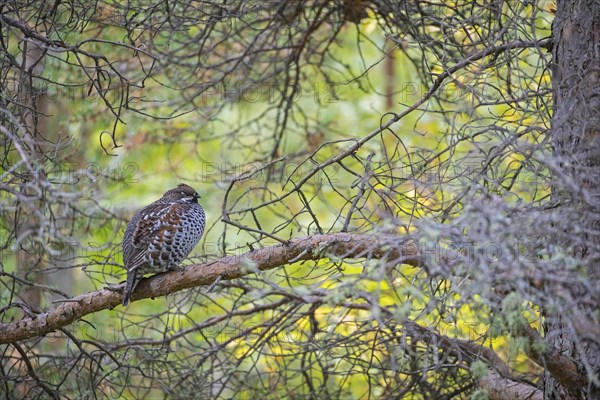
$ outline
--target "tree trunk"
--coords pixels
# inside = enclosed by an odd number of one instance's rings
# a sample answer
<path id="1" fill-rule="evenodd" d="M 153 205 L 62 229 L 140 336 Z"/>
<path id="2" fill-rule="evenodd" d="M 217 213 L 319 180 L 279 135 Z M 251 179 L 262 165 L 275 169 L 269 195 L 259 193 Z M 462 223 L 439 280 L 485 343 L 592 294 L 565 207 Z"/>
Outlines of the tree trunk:
<path id="1" fill-rule="evenodd" d="M 553 74 L 554 104 L 552 123 L 552 139 L 558 168 L 554 172 L 553 197 L 565 218 L 579 218 L 587 229 L 585 233 L 571 232 L 568 227 L 573 225 L 567 223 L 564 239 L 571 242 L 562 244 L 571 249 L 571 254 L 581 259 L 581 264 L 596 292 L 591 294 L 591 305 L 585 306 L 584 296 L 590 296 L 580 288 L 574 288 L 572 292 L 580 294 L 581 313 L 598 322 L 598 308 L 592 305 L 597 303 L 599 272 L 597 250 L 600 246 L 598 228 L 600 175 L 598 149 L 600 142 L 600 2 L 596 0 L 558 0 L 557 12 L 553 27 L 554 46 L 553 51 Z M 600 350 L 595 340 L 586 340 L 576 337 L 566 324 L 562 324 L 560 314 L 546 318 L 546 338 L 561 352 L 575 361 L 579 370 L 590 378 L 588 384 L 577 393 L 568 390 L 558 384 L 551 374 L 547 372 L 545 378 L 545 399 L 561 399 L 600 398 Z"/>
<path id="2" fill-rule="evenodd" d="M 45 63 L 45 53 L 41 45 L 29 39 L 21 42 L 24 52 L 24 68 L 21 76 L 18 99 L 27 107 L 22 117 L 25 130 L 25 141 L 28 145 L 28 156 L 33 163 L 43 162 L 45 144 L 44 139 L 47 129 L 47 111 L 48 103 L 47 94 L 44 88 L 36 85 L 36 76 L 42 73 Z M 29 239 L 38 228 L 39 222 L 36 215 L 30 212 L 28 208 L 24 206 L 17 228 L 17 237 L 24 236 L 24 241 L 20 245 L 16 255 L 17 270 L 31 281 L 37 284 L 44 284 L 42 275 L 37 273 L 43 266 L 44 254 L 40 244 Z M 21 299 L 30 307 L 37 310 L 42 304 L 40 288 L 31 285 L 21 295 Z M 27 179 L 32 180 L 37 179 L 29 173 Z M 34 277 L 29 277 L 28 273 L 34 273 Z"/>

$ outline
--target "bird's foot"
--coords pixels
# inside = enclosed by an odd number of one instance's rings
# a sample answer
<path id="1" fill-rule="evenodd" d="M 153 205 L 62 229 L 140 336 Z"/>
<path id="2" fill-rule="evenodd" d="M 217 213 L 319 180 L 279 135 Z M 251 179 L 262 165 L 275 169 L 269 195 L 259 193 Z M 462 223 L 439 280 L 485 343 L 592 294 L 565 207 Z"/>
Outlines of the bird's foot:
<path id="1" fill-rule="evenodd" d="M 171 265 L 168 270 L 171 271 L 176 271 L 181 272 L 185 270 L 185 267 L 181 265 Z"/>

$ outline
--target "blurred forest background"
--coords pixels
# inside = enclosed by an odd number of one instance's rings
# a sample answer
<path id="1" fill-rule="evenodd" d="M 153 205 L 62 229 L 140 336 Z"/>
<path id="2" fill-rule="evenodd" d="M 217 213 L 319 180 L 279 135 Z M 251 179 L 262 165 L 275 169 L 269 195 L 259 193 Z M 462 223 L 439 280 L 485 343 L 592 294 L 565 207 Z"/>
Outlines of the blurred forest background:
<path id="1" fill-rule="evenodd" d="M 587 0 L 527 1 L 368 0 L 304 1 L 9 1 L 0 2 L 0 205 L 0 392 L 3 398 L 110 399 L 246 398 L 291 399 L 588 399 L 600 397 L 599 254 L 600 4 Z M 120 293 L 104 289 L 125 279 L 120 245 L 125 225 L 136 211 L 182 181 L 197 189 L 209 219 L 204 237 L 187 262 L 189 274 L 171 273 L 144 281 L 134 302 L 122 308 Z"/>

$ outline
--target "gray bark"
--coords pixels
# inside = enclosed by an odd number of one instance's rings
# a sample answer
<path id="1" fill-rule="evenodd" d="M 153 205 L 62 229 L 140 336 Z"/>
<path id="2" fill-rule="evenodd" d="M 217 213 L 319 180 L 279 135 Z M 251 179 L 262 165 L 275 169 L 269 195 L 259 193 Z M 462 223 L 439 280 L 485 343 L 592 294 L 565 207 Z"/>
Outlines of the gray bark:
<path id="1" fill-rule="evenodd" d="M 553 68 L 554 110 L 552 121 L 552 139 L 556 157 L 553 193 L 559 212 L 564 212 L 566 217 L 582 218 L 587 229 L 584 234 L 569 229 L 569 223 L 562 234 L 573 239 L 572 248 L 575 255 L 581 258 L 581 266 L 597 289 L 591 304 L 597 304 L 598 282 L 600 275 L 597 259 L 599 244 L 598 223 L 600 177 L 598 149 L 600 142 L 600 2 L 596 0 L 557 0 L 557 12 L 553 28 L 554 43 L 553 54 Z M 546 338 L 562 354 L 575 360 L 577 367 L 584 376 L 592 377 L 578 390 L 569 389 L 560 385 L 556 377 L 547 371 L 545 375 L 545 399 L 567 399 L 600 398 L 600 352 L 597 341 L 574 336 L 572 331 L 559 315 L 553 315 L 550 311 L 546 316 Z M 581 311 L 598 322 L 598 308 L 593 306 L 583 306 L 587 302 L 581 297 Z"/>

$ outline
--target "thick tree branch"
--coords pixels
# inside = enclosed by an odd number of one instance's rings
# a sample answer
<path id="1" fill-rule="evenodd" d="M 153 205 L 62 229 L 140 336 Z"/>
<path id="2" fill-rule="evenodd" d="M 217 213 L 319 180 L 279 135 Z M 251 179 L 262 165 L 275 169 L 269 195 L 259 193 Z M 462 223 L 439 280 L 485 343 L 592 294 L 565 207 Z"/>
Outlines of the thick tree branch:
<path id="1" fill-rule="evenodd" d="M 587 383 L 586 374 L 581 374 L 578 370 L 577 366 L 573 360 L 564 354 L 560 353 L 557 349 L 541 337 L 538 332 L 528 325 L 524 325 L 519 332 L 529 340 L 529 346 L 526 346 L 526 353 L 528 357 L 539 365 L 548 370 L 559 383 L 575 393 L 579 392 Z"/>
<path id="2" fill-rule="evenodd" d="M 503 400 L 507 399 L 520 400 L 543 400 L 543 391 L 526 383 L 518 382 L 506 377 L 501 376 L 496 370 L 490 368 L 487 375 L 479 380 L 479 386 L 487 390 L 489 399 L 492 400 Z"/>
<path id="3" fill-rule="evenodd" d="M 219 260 L 191 266 L 180 272 L 170 272 L 142 280 L 132 295 L 132 301 L 163 296 L 188 288 L 210 284 L 219 278 L 230 280 L 261 271 L 276 268 L 293 262 L 328 258 L 332 256 L 339 258 L 353 258 L 386 259 L 392 262 L 418 266 L 420 262 L 418 246 L 410 244 L 401 244 L 400 237 L 338 233 L 334 234 L 319 235 L 291 240 L 288 244 L 281 244 L 252 251 L 239 255 L 225 257 Z M 121 305 L 122 292 L 106 289 L 102 289 L 77 296 L 49 311 L 31 318 L 25 318 L 19 321 L 0 325 L 0 344 L 11 343 L 43 335 L 65 326 L 89 314 Z"/>
<path id="4" fill-rule="evenodd" d="M 422 326 L 407 318 L 402 323 L 403 333 L 415 339 L 442 349 L 447 353 L 455 356 L 463 363 L 468 365 L 477 360 L 485 360 L 489 366 L 487 375 L 477 381 L 478 386 L 488 391 L 489 400 L 503 400 L 507 399 L 524 400 L 542 400 L 543 394 L 541 390 L 529 383 L 516 380 L 511 376 L 509 366 L 498 355 L 495 351 L 476 342 L 448 337 L 429 327 Z M 368 310 L 369 308 L 363 304 L 347 304 L 349 308 Z M 390 317 L 394 318 L 394 313 L 386 308 L 382 308 Z"/>

